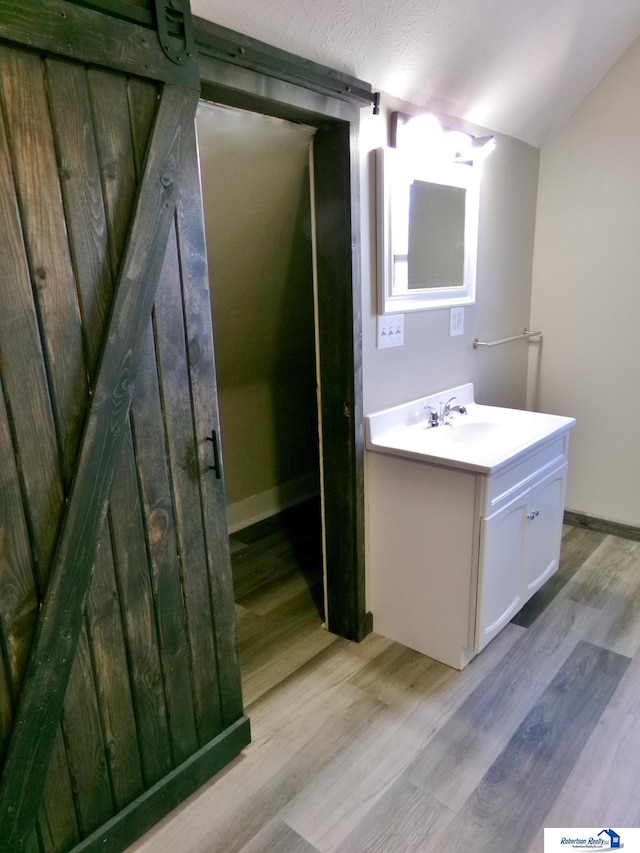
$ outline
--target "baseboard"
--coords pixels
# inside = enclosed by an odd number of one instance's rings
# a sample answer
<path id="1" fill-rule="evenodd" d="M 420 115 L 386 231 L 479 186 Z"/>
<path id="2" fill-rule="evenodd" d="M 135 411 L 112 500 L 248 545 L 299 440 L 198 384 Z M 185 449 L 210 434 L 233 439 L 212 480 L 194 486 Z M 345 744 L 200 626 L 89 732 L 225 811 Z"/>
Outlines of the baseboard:
<path id="1" fill-rule="evenodd" d="M 640 541 L 640 527 L 618 522 L 604 518 L 570 510 L 565 510 L 564 517 L 564 522 L 569 525 L 588 529 L 636 541 Z"/>
<path id="2" fill-rule="evenodd" d="M 135 841 L 167 814 L 209 780 L 239 754 L 251 740 L 249 717 L 243 716 L 182 764 L 74 848 L 70 853 L 120 853 Z"/>
<path id="3" fill-rule="evenodd" d="M 318 471 L 313 471 L 297 479 L 286 482 L 274 488 L 227 506 L 227 513 L 229 532 L 233 533 L 277 514 L 288 508 L 317 495 L 319 490 Z"/>

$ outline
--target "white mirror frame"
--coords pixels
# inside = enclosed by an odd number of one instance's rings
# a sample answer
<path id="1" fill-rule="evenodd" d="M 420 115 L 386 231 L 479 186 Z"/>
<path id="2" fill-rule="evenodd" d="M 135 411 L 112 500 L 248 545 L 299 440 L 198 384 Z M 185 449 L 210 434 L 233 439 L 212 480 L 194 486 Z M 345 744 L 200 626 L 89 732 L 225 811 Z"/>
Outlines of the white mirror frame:
<path id="1" fill-rule="evenodd" d="M 402 155 L 394 148 L 376 149 L 376 189 L 378 312 L 384 314 L 426 310 L 471 304 L 475 302 L 479 191 L 479 170 L 470 164 L 456 163 L 436 164 L 425 162 L 424 166 L 412 168 L 411 175 L 400 159 Z M 419 180 L 465 189 L 464 265 L 464 279 L 459 286 L 422 288 L 397 287 L 394 281 L 393 229 L 392 204 L 394 181 L 399 179 L 408 181 Z"/>

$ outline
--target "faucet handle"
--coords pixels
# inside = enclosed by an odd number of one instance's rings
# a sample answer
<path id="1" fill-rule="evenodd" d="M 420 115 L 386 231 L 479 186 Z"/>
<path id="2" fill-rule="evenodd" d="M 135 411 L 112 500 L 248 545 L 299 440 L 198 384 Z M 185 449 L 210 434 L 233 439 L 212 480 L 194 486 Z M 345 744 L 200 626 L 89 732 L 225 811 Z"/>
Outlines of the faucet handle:
<path id="1" fill-rule="evenodd" d="M 438 411 L 434 407 L 430 405 L 425 403 L 424 408 L 428 414 L 428 422 L 431 427 L 437 426 L 439 423 L 439 418 Z"/>

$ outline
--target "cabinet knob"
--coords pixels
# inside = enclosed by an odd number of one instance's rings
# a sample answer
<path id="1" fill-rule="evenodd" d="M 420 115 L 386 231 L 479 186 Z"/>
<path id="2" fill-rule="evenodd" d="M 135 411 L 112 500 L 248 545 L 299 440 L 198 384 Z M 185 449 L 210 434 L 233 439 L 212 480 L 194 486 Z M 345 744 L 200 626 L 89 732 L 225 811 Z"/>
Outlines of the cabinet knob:
<path id="1" fill-rule="evenodd" d="M 530 512 L 529 512 L 527 516 L 528 520 L 533 520 L 540 515 L 538 510 L 534 510 Z"/>

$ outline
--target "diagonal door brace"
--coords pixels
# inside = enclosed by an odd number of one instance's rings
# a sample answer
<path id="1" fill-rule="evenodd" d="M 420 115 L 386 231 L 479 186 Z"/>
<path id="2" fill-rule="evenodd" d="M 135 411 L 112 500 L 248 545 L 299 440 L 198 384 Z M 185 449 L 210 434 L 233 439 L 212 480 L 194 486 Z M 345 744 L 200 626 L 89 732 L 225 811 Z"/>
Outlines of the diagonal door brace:
<path id="1" fill-rule="evenodd" d="M 0 787 L 0 837 L 7 850 L 18 851 L 26 848 L 40 808 L 46 777 L 83 619 L 85 604 L 94 568 L 98 539 L 105 519 L 113 474 L 121 453 L 143 331 L 149 321 L 178 195 L 184 146 L 189 144 L 191 127 L 198 101 L 198 92 L 167 84 L 163 89 L 109 322 L 103 341 L 103 350 L 76 466 L 74 478 L 54 556 L 46 598 L 39 616 L 36 634 L 24 678 Z"/>

